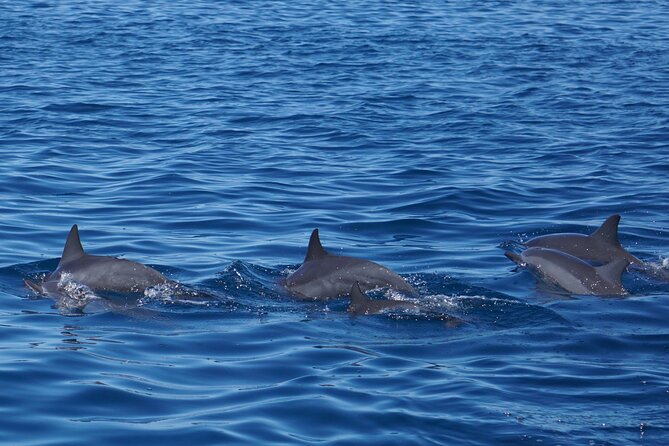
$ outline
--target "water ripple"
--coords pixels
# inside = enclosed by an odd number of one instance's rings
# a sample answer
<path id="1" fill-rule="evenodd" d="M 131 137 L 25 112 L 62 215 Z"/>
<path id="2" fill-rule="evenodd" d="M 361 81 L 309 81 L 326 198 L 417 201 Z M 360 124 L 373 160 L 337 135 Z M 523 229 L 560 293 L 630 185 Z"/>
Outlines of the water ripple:
<path id="1" fill-rule="evenodd" d="M 97 444 L 330 443 L 513 445 L 528 442 L 546 444 L 664 444 L 669 432 L 665 408 L 669 381 L 666 295 L 669 290 L 661 262 L 669 256 L 666 184 L 669 88 L 667 14 L 658 2 L 550 1 L 491 2 L 477 5 L 428 1 L 410 5 L 370 1 L 362 5 L 283 3 L 260 0 L 236 4 L 204 0 L 154 3 L 64 0 L 0 4 L 0 135 L 3 145 L 0 173 L 2 256 L 0 271 L 0 385 L 0 442 L 10 444 L 71 444 L 95 437 Z M 655 266 L 652 278 L 637 271 L 624 275 L 631 298 L 611 300 L 549 294 L 537 287 L 531 275 L 516 271 L 501 251 L 534 236 L 560 231 L 591 232 L 613 213 L 621 214 L 620 240 L 631 252 Z M 55 300 L 34 296 L 23 284 L 24 277 L 38 278 L 55 268 L 71 224 L 79 224 L 84 246 L 92 254 L 120 256 L 152 265 L 192 291 L 212 297 L 205 303 L 172 299 L 162 293 L 113 305 L 100 298 L 79 312 L 63 312 Z M 317 226 L 329 251 L 375 260 L 397 271 L 420 290 L 421 312 L 349 317 L 346 299 L 325 303 L 294 301 L 278 283 L 304 259 L 309 233 Z M 463 321 L 457 328 L 446 323 L 447 315 Z M 394 298 L 381 291 L 374 298 Z"/>

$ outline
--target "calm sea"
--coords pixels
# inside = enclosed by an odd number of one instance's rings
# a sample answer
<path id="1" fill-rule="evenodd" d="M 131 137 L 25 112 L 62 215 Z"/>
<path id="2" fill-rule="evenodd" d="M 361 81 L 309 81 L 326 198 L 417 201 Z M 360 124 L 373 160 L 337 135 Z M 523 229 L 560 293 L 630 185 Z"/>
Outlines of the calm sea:
<path id="1" fill-rule="evenodd" d="M 541 289 L 529 273 L 515 270 L 501 248 L 540 234 L 569 231 L 589 233 L 615 212 L 621 214 L 620 239 L 634 255 L 659 265 L 669 252 L 669 7 L 658 1 L 494 1 L 350 2 L 49 0 L 0 2 L 0 443 L 10 445 L 207 445 L 211 444 L 436 445 L 669 445 L 669 283 L 628 272 L 624 279 L 632 295 L 625 299 L 555 295 Z M 301 264 L 311 230 L 317 226 L 329 251 L 372 259 L 397 271 L 418 288 L 427 311 L 350 317 L 345 299 L 324 303 L 292 300 L 276 283 Z M 55 269 L 69 228 L 77 222 L 87 252 L 122 257 L 150 264 L 181 284 L 216 296 L 209 302 L 180 302 L 163 295 L 97 300 L 78 312 L 31 293 L 21 281 Z M 465 322 L 456 329 L 443 322 L 445 314 Z"/>

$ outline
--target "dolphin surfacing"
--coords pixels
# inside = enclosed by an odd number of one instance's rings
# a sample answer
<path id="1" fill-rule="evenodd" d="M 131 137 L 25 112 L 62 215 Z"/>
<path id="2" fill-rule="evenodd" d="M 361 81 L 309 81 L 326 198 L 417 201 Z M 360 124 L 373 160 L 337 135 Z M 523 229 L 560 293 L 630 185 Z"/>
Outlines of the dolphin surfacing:
<path id="1" fill-rule="evenodd" d="M 547 248 L 532 247 L 527 249 L 520 254 L 509 252 L 504 253 L 508 258 L 522 267 L 526 267 L 543 279 L 557 285 L 572 294 L 611 296 L 621 296 L 629 294 L 622 286 L 621 277 L 629 262 L 626 258 L 620 258 L 601 266 L 593 266 L 585 261 L 565 252 Z"/>
<path id="2" fill-rule="evenodd" d="M 40 284 L 28 279 L 24 280 L 25 284 L 33 290 L 41 294 L 60 294 L 60 283 L 64 279 L 84 285 L 94 291 L 137 292 L 142 292 L 148 288 L 170 282 L 166 277 L 154 269 L 139 263 L 114 257 L 90 255 L 84 251 L 79 237 L 78 226 L 74 224 L 68 235 L 61 259 L 56 269 L 50 273 Z"/>
<path id="3" fill-rule="evenodd" d="M 618 227 L 621 216 L 616 214 L 611 216 L 595 231 L 591 234 L 567 233 L 557 233 L 536 237 L 524 243 L 526 247 L 548 248 L 564 252 L 584 260 L 605 264 L 621 258 L 632 264 L 643 264 L 643 262 L 625 250 L 619 242 L 618 233 Z"/>
<path id="4" fill-rule="evenodd" d="M 350 303 L 347 311 L 354 315 L 365 315 L 381 313 L 388 309 L 396 309 L 419 310 L 418 306 L 410 302 L 397 300 L 377 299 L 371 299 L 364 294 L 360 287 L 359 283 L 356 281 L 353 285 L 350 291 Z"/>
<path id="5" fill-rule="evenodd" d="M 303 264 L 293 273 L 288 276 L 283 283 L 290 293 L 301 299 L 326 300 L 347 295 L 357 281 L 362 291 L 386 287 L 412 295 L 417 294 L 414 288 L 401 277 L 387 268 L 371 261 L 359 258 L 334 255 L 327 252 L 320 243 L 318 229 L 314 229 L 311 235 L 309 244 Z"/>

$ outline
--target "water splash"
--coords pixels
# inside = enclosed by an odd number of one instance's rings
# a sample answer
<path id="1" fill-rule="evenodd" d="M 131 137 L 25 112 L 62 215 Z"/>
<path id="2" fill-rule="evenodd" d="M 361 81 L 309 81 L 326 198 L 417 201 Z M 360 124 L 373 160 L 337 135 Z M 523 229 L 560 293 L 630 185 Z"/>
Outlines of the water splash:
<path id="1" fill-rule="evenodd" d="M 81 313 L 90 303 L 102 299 L 87 286 L 77 282 L 73 278 L 72 274 L 64 271 L 60 276 L 57 286 L 58 292 L 56 295 L 56 306 L 62 313 Z"/>

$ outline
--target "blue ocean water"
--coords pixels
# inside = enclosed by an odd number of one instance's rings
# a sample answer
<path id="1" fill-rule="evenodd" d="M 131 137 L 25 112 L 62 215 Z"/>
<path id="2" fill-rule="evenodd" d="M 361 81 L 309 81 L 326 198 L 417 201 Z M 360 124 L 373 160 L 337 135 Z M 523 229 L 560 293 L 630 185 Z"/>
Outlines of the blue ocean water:
<path id="1" fill-rule="evenodd" d="M 624 279 L 631 296 L 619 299 L 558 295 L 543 290 L 529 273 L 516 270 L 501 248 L 536 235 L 569 231 L 589 233 L 610 215 L 621 213 L 620 241 L 635 255 L 659 266 L 669 253 L 669 32 L 669 11 L 664 2 L 599 1 L 383 2 L 162 1 L 50 0 L 0 3 L 0 338 L 0 443 L 16 445 L 219 444 L 665 445 L 669 443 L 669 283 L 629 272 Z M 302 262 L 311 230 L 317 226 L 329 251 L 375 260 L 395 270 L 420 290 L 420 299 L 430 312 L 348 316 L 346 299 L 326 303 L 297 301 L 286 294 L 277 283 Z M 182 285 L 215 295 L 214 301 L 178 301 L 162 295 L 111 302 L 100 298 L 77 312 L 31 292 L 22 282 L 56 268 L 69 227 L 76 222 L 88 253 L 122 257 L 150 264 Z M 444 323 L 444 314 L 462 319 L 459 328 Z"/>

